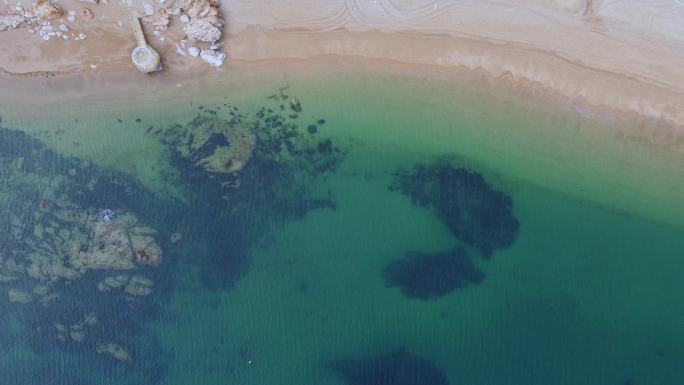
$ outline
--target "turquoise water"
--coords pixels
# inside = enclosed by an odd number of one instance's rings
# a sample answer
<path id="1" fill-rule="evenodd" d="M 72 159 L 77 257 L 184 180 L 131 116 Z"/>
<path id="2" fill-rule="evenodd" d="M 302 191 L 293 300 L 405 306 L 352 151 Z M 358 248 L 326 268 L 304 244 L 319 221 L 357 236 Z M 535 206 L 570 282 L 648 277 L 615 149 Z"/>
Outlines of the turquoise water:
<path id="1" fill-rule="evenodd" d="M 12 302 L 2 296 L 0 383 L 17 384 L 395 384 L 680 384 L 684 373 L 684 306 L 680 300 L 684 287 L 684 240 L 678 208 L 665 220 L 659 207 L 678 204 L 680 197 L 661 203 L 645 203 L 634 196 L 661 196 L 668 186 L 631 184 L 633 175 L 609 161 L 584 172 L 548 166 L 593 151 L 566 141 L 567 151 L 553 155 L 554 139 L 540 139 L 533 129 L 507 137 L 494 135 L 522 124 L 519 117 L 484 116 L 467 105 L 438 107 L 431 114 L 411 104 L 403 106 L 389 95 L 381 102 L 364 93 L 355 104 L 338 105 L 348 92 L 329 103 L 311 97 L 326 87 L 304 84 L 298 94 L 305 111 L 291 111 L 289 98 L 274 101 L 265 97 L 276 89 L 237 106 L 249 123 L 260 105 L 266 106 L 261 122 L 282 117 L 282 123 L 257 132 L 255 152 L 239 174 L 212 173 L 200 166 L 213 147 L 194 146 L 189 155 L 176 152 L 184 143 L 171 124 L 131 113 L 121 124 L 112 118 L 98 125 L 108 130 L 127 127 L 121 141 L 153 143 L 163 155 L 163 179 L 154 187 L 138 174 L 114 170 L 90 155 L 86 164 L 76 151 L 53 152 L 55 137 L 28 136 L 4 129 L 1 138 L 3 174 L 3 229 L 13 229 L 28 221 L 42 223 L 69 204 L 101 221 L 97 214 L 109 206 L 122 217 L 128 211 L 153 229 L 164 256 L 159 267 L 137 264 L 130 270 L 85 270 L 77 279 L 35 278 L 7 264 L 33 259 L 23 250 L 38 241 L 33 236 L 4 235 L 2 275 L 16 278 L 0 285 L 31 294 L 31 303 Z M 448 226 L 435 203 L 418 205 L 406 194 L 391 188 L 399 169 L 412 170 L 417 164 L 432 164 L 436 159 L 483 178 L 489 188 L 510 199 L 517 226 L 512 244 L 498 245 L 490 257 Z M 388 286 L 384 272 L 388 265 L 405 257 L 410 250 L 431 254 L 462 247 L 484 279 L 427 299 L 407 296 L 398 286 Z M 154 280 L 152 293 L 143 297 L 96 289 L 103 279 L 120 273 L 142 275 Z M 229 120 L 230 105 L 217 98 L 175 119 L 180 126 L 196 129 L 199 124 L 187 125 L 196 115 Z M 637 158 L 647 153 L 630 153 L 628 144 L 604 142 L 611 159 Z M 130 355 L 126 360 L 96 351 L 100 343 L 117 343 Z M 71 327 L 80 323 L 86 334 L 79 342 L 57 328 L 55 322 Z M 32 290 L 42 284 L 61 297 L 46 301 Z M 474 208 L 487 190 L 478 189 L 461 209 Z M 272 144 L 291 141 L 294 151 L 276 152 Z M 83 314 L 93 311 L 99 320 L 93 327 L 83 323 Z M 465 218 L 466 229 L 479 234 L 477 218 Z M 280 128 L 291 123 L 299 125 L 292 140 Z M 443 199 L 472 191 L 471 182 Z M 528 138 L 538 149 L 512 146 Z M 174 194 L 162 194 L 158 184 L 174 186 Z M 128 150 L 117 146 L 108 150 L 123 158 Z M 401 128 L 422 121 L 421 132 Z M 108 146 L 92 138 L 80 146 Z M 501 161 L 498 149 L 510 155 L 510 162 Z M 591 141 L 574 126 L 583 145 Z M 545 163 L 535 163 L 539 153 L 547 155 Z M 565 185 L 590 189 L 580 194 Z M 595 175 L 601 175 L 606 184 L 596 183 Z M 411 376 L 424 369 L 417 383 Z M 548 117 L 530 117 L 549 124 Z M 447 119 L 451 132 L 441 131 Z"/>

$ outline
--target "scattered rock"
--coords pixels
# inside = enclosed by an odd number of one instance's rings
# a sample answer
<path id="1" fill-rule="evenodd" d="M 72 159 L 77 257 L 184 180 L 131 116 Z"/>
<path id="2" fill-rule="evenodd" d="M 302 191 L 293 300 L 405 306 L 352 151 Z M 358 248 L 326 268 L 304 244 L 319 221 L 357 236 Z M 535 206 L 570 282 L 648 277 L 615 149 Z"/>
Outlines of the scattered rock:
<path id="1" fill-rule="evenodd" d="M 182 234 L 179 232 L 174 232 L 170 237 L 170 241 L 172 244 L 176 243 L 182 239 Z"/>
<path id="2" fill-rule="evenodd" d="M 98 4 L 98 0 L 79 0 L 80 2 L 87 3 L 91 4 L 96 5 Z"/>
<path id="3" fill-rule="evenodd" d="M 190 47 L 188 48 L 188 52 L 191 56 L 195 57 L 198 57 L 200 54 L 200 49 L 197 47 Z"/>
<path id="4" fill-rule="evenodd" d="M 92 312 L 87 314 L 84 317 L 83 323 L 90 326 L 96 325 L 98 321 L 96 316 L 95 313 Z"/>
<path id="5" fill-rule="evenodd" d="M 290 99 L 290 107 L 293 111 L 297 112 L 301 112 L 302 110 L 301 102 L 295 97 L 294 97 Z"/>
<path id="6" fill-rule="evenodd" d="M 93 13 L 89 8 L 84 7 L 79 10 L 79 16 L 84 19 L 87 20 L 91 20 L 94 18 L 94 14 Z"/>
<path id="7" fill-rule="evenodd" d="M 125 292 L 130 295 L 137 296 L 144 296 L 150 294 L 152 291 L 153 281 L 149 279 L 142 276 L 136 275 L 131 278 L 128 284 L 125 289 Z"/>
<path id="8" fill-rule="evenodd" d="M 32 302 L 32 296 L 28 293 L 21 291 L 10 289 L 8 292 L 8 297 L 10 301 L 10 302 L 19 303 L 28 303 Z"/>
<path id="9" fill-rule="evenodd" d="M 72 340 L 79 342 L 83 340 L 86 335 L 86 334 L 84 331 L 80 330 L 71 330 L 69 334 Z"/>
<path id="10" fill-rule="evenodd" d="M 23 15 L 19 14 L 11 14 L 7 15 L 0 15 L 0 31 L 12 30 L 18 28 L 23 25 L 26 21 L 26 19 Z"/>
<path id="11" fill-rule="evenodd" d="M 99 291 L 107 292 L 113 289 L 118 289 L 124 286 L 128 282 L 128 278 L 125 274 L 112 277 L 107 277 L 97 285 Z"/>
<path id="12" fill-rule="evenodd" d="M 110 342 L 104 343 L 99 342 L 96 346 L 97 353 L 102 354 L 106 354 L 119 361 L 127 362 L 131 360 L 130 354 L 122 347 L 116 344 Z"/>

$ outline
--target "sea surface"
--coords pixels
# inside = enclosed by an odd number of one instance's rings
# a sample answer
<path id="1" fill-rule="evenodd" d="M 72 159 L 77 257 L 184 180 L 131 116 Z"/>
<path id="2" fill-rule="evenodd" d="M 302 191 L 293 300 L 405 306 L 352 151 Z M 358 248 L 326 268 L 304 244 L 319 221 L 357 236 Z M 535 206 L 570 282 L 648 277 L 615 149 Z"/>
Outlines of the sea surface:
<path id="1" fill-rule="evenodd" d="M 624 122 L 610 117 L 588 118 L 570 108 L 553 108 L 533 96 L 504 90 L 498 93 L 469 81 L 453 82 L 373 71 L 345 71 L 331 75 L 275 75 L 238 88 L 216 86 L 211 93 L 189 90 L 170 112 L 163 106 L 131 104 L 129 109 L 62 104 L 48 121 L 12 113 L 12 106 L 1 106 L 0 161 L 0 384 L 25 385 L 417 385 L 611 385 L 675 385 L 684 383 L 684 156 L 625 135 Z M 90 243 L 95 226 L 118 225 L 103 216 L 107 208 L 120 218 L 130 214 L 152 231 L 163 256 L 158 266 L 132 256 L 132 268 L 74 268 L 76 276 L 60 275 L 48 266 L 70 267 L 91 248 L 68 248 L 78 226 Z M 106 277 L 141 276 L 153 282 L 149 293 L 134 295 L 122 287 L 101 290 Z M 233 151 L 221 170 L 206 165 L 220 150 L 248 149 L 245 163 Z M 59 219 L 64 211 L 83 214 L 77 223 Z M 10 290 L 30 296 L 11 300 Z M 120 347 L 118 357 L 105 347 Z"/>

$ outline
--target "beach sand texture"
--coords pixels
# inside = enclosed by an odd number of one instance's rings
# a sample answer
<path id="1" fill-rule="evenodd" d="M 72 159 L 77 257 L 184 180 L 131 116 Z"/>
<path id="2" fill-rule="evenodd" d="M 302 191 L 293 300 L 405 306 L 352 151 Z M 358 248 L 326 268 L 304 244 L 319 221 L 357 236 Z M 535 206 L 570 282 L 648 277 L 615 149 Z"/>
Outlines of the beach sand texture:
<path id="1" fill-rule="evenodd" d="M 352 56 L 380 60 L 390 60 L 407 64 L 480 69 L 493 76 L 508 78 L 515 83 L 531 83 L 541 88 L 574 100 L 578 105 L 609 107 L 619 112 L 630 112 L 680 125 L 684 120 L 684 6 L 672 0 L 619 2 L 575 0 L 473 1 L 399 0 L 260 1 L 234 0 L 221 2 L 222 11 L 227 23 L 223 43 L 233 62 L 274 61 L 286 59 L 306 59 L 326 55 Z M 77 22 L 78 29 L 85 31 L 90 38 L 82 41 L 44 41 L 21 30 L 0 33 L 0 67 L 6 72 L 18 74 L 43 73 L 126 71 L 135 79 L 139 78 L 130 61 L 130 52 L 136 43 L 127 24 L 119 25 L 118 21 L 125 20 L 124 7 L 114 1 L 90 7 L 96 16 L 91 22 Z M 162 54 L 164 66 L 172 73 L 201 73 L 215 70 L 191 58 L 178 55 L 174 42 L 183 37 L 180 27 L 172 22 L 164 42 L 151 38 L 150 45 Z M 62 0 L 58 3 L 65 9 L 75 9 L 84 5 L 74 0 Z"/>

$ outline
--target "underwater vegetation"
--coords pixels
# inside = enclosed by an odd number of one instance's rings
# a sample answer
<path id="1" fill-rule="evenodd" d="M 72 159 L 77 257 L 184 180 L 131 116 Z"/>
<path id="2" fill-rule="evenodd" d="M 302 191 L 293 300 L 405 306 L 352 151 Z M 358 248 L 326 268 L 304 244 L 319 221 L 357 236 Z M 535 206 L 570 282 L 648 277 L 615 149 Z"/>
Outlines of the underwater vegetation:
<path id="1" fill-rule="evenodd" d="M 408 170 L 402 168 L 396 172 L 390 190 L 400 192 L 408 196 L 415 205 L 432 208 L 440 219 L 460 242 L 479 251 L 486 258 L 490 258 L 496 250 L 510 247 L 517 238 L 519 223 L 514 215 L 512 199 L 504 193 L 491 187 L 481 174 L 452 166 L 447 160 L 438 160 L 428 164 L 419 164 Z M 478 284 L 484 280 L 485 275 L 473 262 L 467 250 L 461 246 L 455 249 L 434 253 L 426 253 L 415 251 L 408 252 L 404 257 L 388 264 L 383 271 L 383 276 L 388 287 L 398 286 L 406 297 L 426 300 L 445 295 L 457 289 L 466 287 L 469 283 Z"/>
<path id="2" fill-rule="evenodd" d="M 429 164 L 419 164 L 410 170 L 400 170 L 396 172 L 394 182 L 389 189 L 398 191 L 410 197 L 413 203 L 420 206 L 433 208 L 441 220 L 460 241 L 478 249 L 487 258 L 491 257 L 496 250 L 510 247 L 517 238 L 519 223 L 514 215 L 512 199 L 504 193 L 495 189 L 485 180 L 481 174 L 452 166 L 448 161 L 439 160 Z"/>
<path id="3" fill-rule="evenodd" d="M 319 138 L 323 119 L 300 127 L 299 117 L 268 106 L 244 115 L 236 106 L 222 106 L 202 106 L 197 116 L 185 123 L 163 128 L 150 127 L 145 130 L 166 145 L 177 173 L 168 177 L 185 192 L 183 200 L 155 195 L 129 175 L 97 167 L 85 160 L 59 155 L 34 138 L 17 130 L 0 129 L 0 302 L 7 311 L 0 318 L 0 323 L 18 322 L 21 333 L 0 333 L 4 346 L 24 346 L 27 342 L 35 354 L 46 356 L 29 372 L 17 366 L 0 371 L 0 383 L 33 384 L 75 384 L 88 382 L 73 370 L 64 375 L 54 361 L 56 352 L 68 363 L 121 384 L 162 384 L 171 358 L 145 326 L 151 321 L 168 315 L 162 311 L 182 275 L 194 274 L 195 269 L 180 271 L 188 265 L 199 265 L 200 275 L 191 279 L 211 289 L 230 289 L 248 271 L 251 251 L 279 223 L 304 217 L 311 209 L 335 209 L 331 196 L 312 194 L 311 181 L 336 170 L 345 153 L 329 139 Z"/>
<path id="4" fill-rule="evenodd" d="M 429 299 L 445 295 L 455 290 L 466 287 L 469 283 L 478 284 L 484 279 L 484 274 L 472 261 L 465 249 L 461 248 L 432 254 L 413 251 L 406 253 L 405 257 L 391 263 L 385 267 L 383 273 L 387 287 L 398 286 L 406 297 L 424 299 Z"/>
<path id="5" fill-rule="evenodd" d="M 144 344 L 137 344 L 145 322 L 158 316 L 160 306 L 173 282 L 171 259 L 158 267 L 136 259 L 132 245 L 139 245 L 141 251 L 151 247 L 159 251 L 158 241 L 162 243 L 167 234 L 163 225 L 167 211 L 159 210 L 167 204 L 157 200 L 131 177 L 114 171 L 102 169 L 82 160 L 57 154 L 35 139 L 19 131 L 0 128 L 0 291 L 3 307 L 20 326 L 21 332 L 3 335 L 4 347 L 16 346 L 21 341 L 28 344 L 36 354 L 50 355 L 55 351 L 66 352 L 65 360 L 79 363 L 80 367 L 117 373 L 120 379 L 158 383 L 165 373 L 166 357 L 152 337 Z M 88 383 L 77 372 L 65 370 L 52 360 L 46 359 L 32 365 L 32 371 L 23 370 L 21 365 L 0 370 L 0 383 L 33 384 L 67 384 Z M 101 291 L 99 285 L 114 273 L 124 277 L 126 285 L 131 272 L 137 277 L 135 282 L 157 283 L 154 288 L 129 285 L 114 291 Z M 120 356 L 113 356 L 99 346 L 119 347 Z M 132 228 L 139 228 L 143 233 L 129 233 Z M 159 276 L 171 278 L 170 283 Z"/>
<path id="6" fill-rule="evenodd" d="M 192 258 L 203 262 L 201 281 L 210 289 L 229 289 L 248 271 L 250 250 L 262 240 L 272 227 L 285 221 L 300 219 L 313 209 L 335 209 L 335 204 L 330 196 L 316 196 L 311 189 L 312 181 L 336 170 L 346 153 L 329 139 L 319 138 L 320 130 L 310 129 L 311 125 L 299 124 L 299 115 L 288 115 L 277 107 L 266 106 L 248 114 L 242 113 L 238 107 L 224 104 L 220 106 L 203 106 L 191 121 L 165 128 L 146 130 L 169 148 L 172 164 L 178 171 L 178 184 L 184 187 L 188 200 L 184 203 L 186 214 L 182 220 L 184 237 L 200 245 Z M 282 93 L 273 97 L 276 103 L 290 98 Z"/>
<path id="7" fill-rule="evenodd" d="M 408 353 L 403 348 L 380 356 L 365 357 L 360 359 L 344 359 L 328 363 L 329 368 L 337 372 L 348 385 L 448 385 L 449 381 L 441 369 L 431 362 Z"/>

